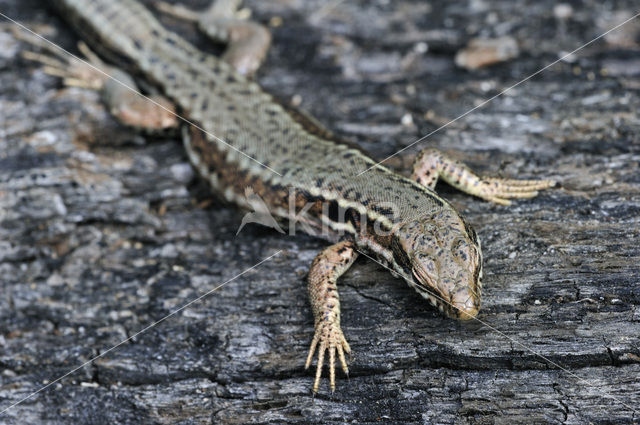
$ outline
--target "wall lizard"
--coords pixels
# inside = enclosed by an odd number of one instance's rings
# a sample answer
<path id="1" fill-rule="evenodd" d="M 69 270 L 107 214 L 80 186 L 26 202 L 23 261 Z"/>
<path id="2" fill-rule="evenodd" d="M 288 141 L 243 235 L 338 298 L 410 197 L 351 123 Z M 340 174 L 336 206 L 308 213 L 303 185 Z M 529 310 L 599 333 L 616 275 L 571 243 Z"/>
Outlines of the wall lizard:
<path id="1" fill-rule="evenodd" d="M 230 44 L 221 59 L 202 52 L 174 33 L 162 27 L 150 12 L 134 0 L 54 0 L 52 4 L 92 48 L 120 68 L 108 66 L 85 46 L 81 49 L 90 60 L 121 82 L 106 77 L 83 62 L 30 53 L 26 56 L 44 63 L 47 72 L 64 78 L 66 83 L 101 90 L 112 113 L 125 124 L 156 131 L 180 126 L 174 111 L 193 125 L 183 126 L 183 141 L 191 164 L 219 195 L 243 208 L 251 209 L 244 192 L 248 186 L 259 195 L 274 216 L 285 221 L 303 221 L 307 232 L 334 242 L 314 259 L 308 277 L 308 290 L 315 323 L 315 332 L 305 365 L 308 369 L 317 349 L 318 357 L 313 392 L 318 391 L 325 354 L 329 355 L 330 387 L 334 391 L 336 354 L 345 373 L 349 372 L 344 354 L 351 352 L 341 328 L 337 280 L 353 263 L 359 252 L 375 257 L 449 317 L 466 320 L 476 317 L 481 303 L 482 255 L 479 239 L 470 224 L 433 190 L 439 177 L 462 191 L 505 206 L 514 198 L 529 198 L 556 184 L 549 180 L 511 180 L 480 177 L 464 165 L 435 150 L 426 149 L 417 156 L 410 180 L 379 164 L 358 149 L 340 141 L 332 133 L 303 113 L 284 107 L 258 86 L 251 77 L 265 57 L 271 39 L 267 30 L 260 25 L 235 18 L 238 0 L 217 0 L 201 18 L 183 9 L 164 5 L 164 10 L 200 22 L 212 38 Z M 136 80 L 120 67 L 151 84 L 161 92 L 147 100 L 132 92 Z"/>

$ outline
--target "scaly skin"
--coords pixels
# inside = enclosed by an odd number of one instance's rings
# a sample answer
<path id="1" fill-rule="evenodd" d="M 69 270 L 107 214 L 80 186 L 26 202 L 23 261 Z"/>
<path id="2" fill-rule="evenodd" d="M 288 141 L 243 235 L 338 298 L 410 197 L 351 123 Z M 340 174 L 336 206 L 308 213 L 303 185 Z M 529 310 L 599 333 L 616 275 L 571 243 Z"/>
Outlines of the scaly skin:
<path id="1" fill-rule="evenodd" d="M 250 74 L 264 56 L 268 40 L 239 41 L 242 48 L 232 46 L 226 58 L 230 63 L 199 51 L 177 35 L 164 29 L 144 7 L 132 0 L 56 0 L 52 3 L 62 11 L 62 16 L 100 53 L 154 84 L 193 125 L 183 132 L 185 148 L 195 169 L 227 200 L 249 210 L 245 191 L 248 186 L 262 198 L 273 215 L 281 219 L 306 223 L 304 230 L 338 243 L 323 251 L 314 261 L 309 276 L 309 289 L 316 330 L 306 364 L 308 368 L 317 347 L 319 358 L 313 390 L 317 392 L 325 352 L 329 352 L 331 390 L 334 386 L 334 367 L 336 350 L 345 373 L 347 369 L 344 354 L 350 349 L 340 327 L 340 308 L 336 284 L 338 277 L 348 269 L 359 251 L 372 256 L 402 277 L 424 297 L 450 317 L 465 320 L 475 317 L 480 306 L 482 254 L 476 233 L 448 202 L 432 191 L 438 176 L 462 190 L 497 203 L 507 203 L 509 198 L 534 197 L 537 190 L 552 186 L 552 181 L 526 182 L 483 179 L 464 166 L 438 153 L 428 152 L 420 156 L 414 168 L 414 181 L 401 176 L 380 165 L 359 150 L 339 142 L 325 129 L 304 115 L 284 108 L 254 82 L 237 71 Z M 231 42 L 249 26 L 235 32 L 227 17 L 218 26 Z"/>
<path id="2" fill-rule="evenodd" d="M 348 375 L 348 369 L 344 353 L 350 354 L 350 348 L 340 328 L 340 303 L 336 284 L 338 279 L 351 265 L 358 256 L 353 243 L 348 241 L 344 241 L 335 244 L 324 250 L 314 259 L 308 277 L 308 285 L 315 325 L 315 332 L 304 368 L 309 368 L 317 346 L 319 354 L 317 370 L 313 388 L 314 393 L 318 391 L 325 351 L 329 351 L 330 386 L 333 392 L 335 388 L 335 356 L 336 350 L 343 370 Z"/>

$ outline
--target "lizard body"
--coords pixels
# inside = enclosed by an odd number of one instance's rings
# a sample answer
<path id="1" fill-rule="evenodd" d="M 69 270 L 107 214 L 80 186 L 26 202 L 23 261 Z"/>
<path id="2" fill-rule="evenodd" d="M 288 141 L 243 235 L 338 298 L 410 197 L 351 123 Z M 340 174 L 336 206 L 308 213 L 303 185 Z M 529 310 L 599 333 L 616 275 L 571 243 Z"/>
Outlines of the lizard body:
<path id="1" fill-rule="evenodd" d="M 327 131 L 301 115 L 284 108 L 252 80 L 238 72 L 243 67 L 200 51 L 174 33 L 167 30 L 140 4 L 132 0 L 53 0 L 64 18 L 100 53 L 150 82 L 174 103 L 180 115 L 193 124 L 183 131 L 184 144 L 190 161 L 199 174 L 224 198 L 244 208 L 251 208 L 244 191 L 248 187 L 261 197 L 272 214 L 282 219 L 303 222 L 307 232 L 323 237 L 335 243 L 316 258 L 309 273 L 309 289 L 316 330 L 307 362 L 308 367 L 315 350 L 319 346 L 319 357 L 314 391 L 317 391 L 325 350 L 329 353 L 332 390 L 334 386 L 334 364 L 336 351 L 346 373 L 344 353 L 350 351 L 340 327 L 340 313 L 336 280 L 353 262 L 359 251 L 372 256 L 392 270 L 448 316 L 460 319 L 474 318 L 480 306 L 482 259 L 480 243 L 473 228 L 433 189 L 438 176 L 468 192 L 499 203 L 508 203 L 507 198 L 534 197 L 537 190 L 551 186 L 552 182 L 481 179 L 462 165 L 438 153 L 420 156 L 414 168 L 414 180 L 396 174 L 353 147 L 339 142 Z"/>

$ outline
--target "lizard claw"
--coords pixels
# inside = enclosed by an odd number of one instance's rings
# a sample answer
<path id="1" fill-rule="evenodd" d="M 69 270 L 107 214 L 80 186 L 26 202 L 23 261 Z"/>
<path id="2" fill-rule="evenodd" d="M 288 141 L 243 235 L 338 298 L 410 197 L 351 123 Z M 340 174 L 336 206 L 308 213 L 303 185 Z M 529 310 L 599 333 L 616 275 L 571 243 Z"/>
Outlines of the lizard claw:
<path id="1" fill-rule="evenodd" d="M 21 55 L 26 59 L 44 65 L 43 69 L 46 74 L 63 79 L 66 86 L 72 86 L 97 90 L 102 89 L 108 77 L 103 69 L 111 70 L 95 53 L 94 54 L 84 42 L 78 42 L 78 49 L 88 60 L 80 59 L 38 37 L 19 31 L 15 30 L 14 33 L 15 38 L 43 51 L 39 53 L 28 50 L 23 51 Z"/>
<path id="2" fill-rule="evenodd" d="M 510 205 L 510 199 L 525 198 L 532 198 L 538 195 L 538 191 L 556 186 L 556 182 L 552 180 L 521 180 L 494 178 L 484 178 L 479 183 L 479 187 L 474 189 L 474 194 L 489 201 L 502 205 Z"/>
<path id="3" fill-rule="evenodd" d="M 413 178 L 423 185 L 435 190 L 438 178 L 442 178 L 451 185 L 467 193 L 498 204 L 507 206 L 511 204 L 510 199 L 532 198 L 538 195 L 538 191 L 556 186 L 556 182 L 551 180 L 524 180 L 493 178 L 485 178 L 475 173 L 464 164 L 434 149 L 424 149 L 416 158 L 413 169 Z"/>
<path id="4" fill-rule="evenodd" d="M 324 359 L 325 354 L 328 349 L 329 352 L 329 362 L 330 386 L 332 393 L 335 389 L 335 355 L 337 351 L 342 368 L 345 374 L 348 375 L 348 368 L 344 353 L 350 354 L 350 348 L 339 325 L 334 322 L 328 321 L 321 321 L 317 324 L 314 336 L 309 351 L 305 366 L 307 370 L 311 364 L 312 359 L 318 347 L 318 359 L 314 384 L 313 389 L 314 394 L 318 392 Z"/>

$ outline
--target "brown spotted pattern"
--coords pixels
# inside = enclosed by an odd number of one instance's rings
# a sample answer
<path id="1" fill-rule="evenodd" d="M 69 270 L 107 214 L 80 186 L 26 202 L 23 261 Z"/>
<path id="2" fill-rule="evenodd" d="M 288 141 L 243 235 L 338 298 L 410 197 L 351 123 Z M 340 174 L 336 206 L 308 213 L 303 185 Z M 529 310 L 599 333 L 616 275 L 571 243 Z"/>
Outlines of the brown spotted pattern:
<path id="1" fill-rule="evenodd" d="M 412 276 L 416 279 L 406 278 L 417 291 L 448 315 L 465 321 L 476 316 L 480 306 L 482 263 L 482 257 L 478 240 L 474 231 L 456 214 L 446 211 L 440 211 L 429 216 L 403 224 L 393 236 L 392 249 L 396 264 L 400 265 L 398 272 L 404 276 Z"/>

